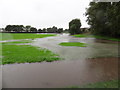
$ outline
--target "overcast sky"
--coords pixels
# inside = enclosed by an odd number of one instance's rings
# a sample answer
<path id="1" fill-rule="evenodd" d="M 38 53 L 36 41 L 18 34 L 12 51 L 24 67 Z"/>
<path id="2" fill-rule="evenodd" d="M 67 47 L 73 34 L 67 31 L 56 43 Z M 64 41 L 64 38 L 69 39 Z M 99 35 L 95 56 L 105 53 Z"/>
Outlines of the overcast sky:
<path id="1" fill-rule="evenodd" d="M 10 24 L 11 25 L 30 25 L 37 28 L 46 28 L 54 26 L 57 26 L 59 28 L 68 28 L 68 26 L 69 22 L 73 19 L 78 18 L 81 20 L 82 26 L 83 27 L 88 27 L 87 23 L 86 22 L 86 17 L 82 14 L 84 14 L 86 10 L 84 9 L 88 7 L 90 0 L 0 0 L 0 25 L 1 29 L 2 27 L 4 28 L 5 26 Z"/>

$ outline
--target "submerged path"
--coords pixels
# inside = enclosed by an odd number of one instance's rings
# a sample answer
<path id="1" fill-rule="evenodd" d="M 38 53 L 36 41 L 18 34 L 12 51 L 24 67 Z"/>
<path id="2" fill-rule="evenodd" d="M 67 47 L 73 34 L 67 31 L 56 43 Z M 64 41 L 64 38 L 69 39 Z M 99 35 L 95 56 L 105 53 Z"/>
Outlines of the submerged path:
<path id="1" fill-rule="evenodd" d="M 64 58 L 64 60 L 60 61 L 48 62 L 25 64 L 18 64 L 4 65 L 2 66 L 3 84 L 2 83 L 3 88 L 61 88 L 73 86 L 78 86 L 96 82 L 101 81 L 103 81 L 117 79 L 118 75 L 118 57 L 117 59 L 118 53 L 118 46 L 116 43 L 107 41 L 108 40 L 97 40 L 94 38 L 76 38 L 66 34 L 62 35 L 56 35 L 58 36 L 44 38 L 36 39 L 34 41 L 31 45 L 39 47 L 46 48 L 60 55 L 60 57 Z M 86 43 L 89 45 L 86 47 L 69 47 L 61 46 L 57 45 L 61 42 L 79 42 Z M 98 57 L 100 58 L 95 58 Z"/>

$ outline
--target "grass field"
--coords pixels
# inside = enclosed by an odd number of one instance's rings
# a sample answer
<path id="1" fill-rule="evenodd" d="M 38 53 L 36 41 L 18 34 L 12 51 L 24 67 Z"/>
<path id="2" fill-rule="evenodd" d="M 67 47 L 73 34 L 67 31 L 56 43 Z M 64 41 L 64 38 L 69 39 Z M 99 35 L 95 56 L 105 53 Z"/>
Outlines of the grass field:
<path id="1" fill-rule="evenodd" d="M 75 35 L 71 35 L 75 37 L 81 37 L 79 38 L 86 37 L 93 37 L 91 35 L 81 34 L 77 34 Z"/>
<path id="2" fill-rule="evenodd" d="M 0 40 L 8 40 L 21 39 L 29 39 L 42 38 L 51 36 L 55 36 L 55 34 L 37 34 L 23 33 L 0 33 L 0 38 L 1 36 Z"/>
<path id="3" fill-rule="evenodd" d="M 95 38 L 100 39 L 107 40 L 116 41 L 120 41 L 120 38 L 113 38 L 109 37 L 99 36 L 94 35 Z"/>
<path id="4" fill-rule="evenodd" d="M 72 86 L 68 88 L 118 88 L 118 80 L 110 80 L 112 81 L 107 81 L 94 83 L 93 83 L 83 86 L 78 87 L 80 86 Z"/>
<path id="5" fill-rule="evenodd" d="M 78 34 L 76 35 L 72 35 L 72 36 L 81 38 L 86 37 L 93 37 L 97 39 L 109 40 L 114 41 L 120 41 L 120 38 L 115 38 L 102 36 L 93 35 L 85 34 Z"/>
<path id="6" fill-rule="evenodd" d="M 43 49 L 35 47 L 28 45 L 12 45 L 4 44 L 2 47 L 2 56 L 3 56 L 2 60 L 2 64 L 7 64 L 20 63 L 24 63 L 28 62 L 29 63 L 40 62 L 44 61 L 48 62 L 55 61 L 60 59 L 58 55 L 53 53 L 50 51 L 46 49 Z"/>
<path id="7" fill-rule="evenodd" d="M 36 47 L 29 45 L 15 45 L 18 44 L 26 43 L 30 43 L 33 41 L 31 40 L 22 40 L 20 41 L 6 42 L 0 43 L 0 52 L 1 50 L 0 54 L 2 57 L 2 64 L 6 64 L 21 63 L 28 63 L 41 62 L 43 61 L 50 62 L 58 60 L 60 60 L 60 57 L 56 54 L 55 54 L 50 51 L 49 50 Z M 13 34 L 7 33 L 0 33 L 0 36 L 3 38 L 0 40 L 7 40 L 22 39 L 29 39 L 42 38 L 52 36 L 56 36 L 53 34 L 30 34 L 26 33 L 28 34 L 24 33 L 26 34 L 20 33 L 11 33 Z M 0 56 L 0 60 L 1 58 Z"/>
<path id="8" fill-rule="evenodd" d="M 63 42 L 58 45 L 65 46 L 73 46 L 82 47 L 86 47 L 86 44 L 85 43 L 75 42 Z"/>
<path id="9" fill-rule="evenodd" d="M 0 44 L 5 45 L 3 44 L 7 45 L 5 44 L 9 45 L 13 44 L 11 45 L 16 44 L 27 43 L 31 43 L 33 41 L 29 40 L 21 40 L 23 41 L 19 41 L 7 42 L 3 42 Z"/>

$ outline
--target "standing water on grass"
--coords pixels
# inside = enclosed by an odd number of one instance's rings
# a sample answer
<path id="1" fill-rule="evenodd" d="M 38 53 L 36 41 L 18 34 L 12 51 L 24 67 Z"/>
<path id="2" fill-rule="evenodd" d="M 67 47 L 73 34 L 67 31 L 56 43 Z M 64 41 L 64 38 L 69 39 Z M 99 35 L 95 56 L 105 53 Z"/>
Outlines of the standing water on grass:
<path id="1" fill-rule="evenodd" d="M 34 39 L 34 40 L 31 45 L 43 48 L 46 48 L 59 55 L 63 60 L 51 62 L 32 63 L 30 64 L 19 64 L 3 65 L 3 88 L 62 88 L 72 86 L 80 86 L 91 83 L 116 79 L 117 79 L 118 75 L 118 63 L 118 43 L 116 42 L 104 40 L 98 40 L 94 38 L 76 38 L 67 34 L 58 34 L 57 36 L 42 38 Z M 71 47 L 57 45 L 62 42 L 77 42 L 86 43 L 87 47 Z"/>

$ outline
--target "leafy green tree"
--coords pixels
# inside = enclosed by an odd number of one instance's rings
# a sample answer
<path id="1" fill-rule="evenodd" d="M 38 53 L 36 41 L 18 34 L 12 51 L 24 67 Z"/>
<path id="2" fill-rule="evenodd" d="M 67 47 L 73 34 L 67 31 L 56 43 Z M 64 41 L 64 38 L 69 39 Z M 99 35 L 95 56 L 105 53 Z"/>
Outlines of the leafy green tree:
<path id="1" fill-rule="evenodd" d="M 22 32 L 24 30 L 24 26 L 22 25 L 8 25 L 5 27 L 5 31 L 12 32 Z"/>
<path id="2" fill-rule="evenodd" d="M 57 33 L 62 33 L 63 32 L 63 28 L 59 28 L 57 31 Z"/>
<path id="3" fill-rule="evenodd" d="M 41 33 L 43 31 L 41 29 L 37 29 L 39 30 L 37 31 Z"/>
<path id="4" fill-rule="evenodd" d="M 80 19 L 73 19 L 73 20 L 69 22 L 69 33 L 72 35 L 76 34 L 80 34 L 81 33 L 80 28 L 81 27 L 81 23 Z"/>
<path id="5" fill-rule="evenodd" d="M 31 27 L 30 30 L 30 32 L 37 32 L 37 29 L 33 27 Z"/>
<path id="6" fill-rule="evenodd" d="M 12 28 L 12 26 L 11 25 L 7 25 L 5 28 L 5 31 L 11 32 Z"/>
<path id="7" fill-rule="evenodd" d="M 92 27 L 90 28 L 92 32 L 92 33 L 96 35 L 100 35 L 112 37 L 120 37 L 120 22 L 119 24 L 120 20 L 120 2 L 113 2 L 115 3 L 107 2 L 96 2 L 98 3 L 94 2 L 90 2 L 89 6 L 91 6 L 87 9 L 86 13 L 87 19 L 88 24 Z"/>
<path id="8" fill-rule="evenodd" d="M 42 31 L 44 32 L 42 33 L 44 33 L 48 32 L 47 31 L 46 27 L 45 29 L 44 27 Z"/>
<path id="9" fill-rule="evenodd" d="M 50 27 L 51 28 L 47 28 L 46 32 L 50 33 L 53 32 L 52 28 Z"/>
<path id="10" fill-rule="evenodd" d="M 57 33 L 58 30 L 57 27 L 53 26 L 52 28 L 52 32 L 55 33 Z"/>
<path id="11" fill-rule="evenodd" d="M 30 24 L 29 26 L 28 24 L 25 28 L 27 33 L 28 32 L 29 32 L 31 28 Z"/>

